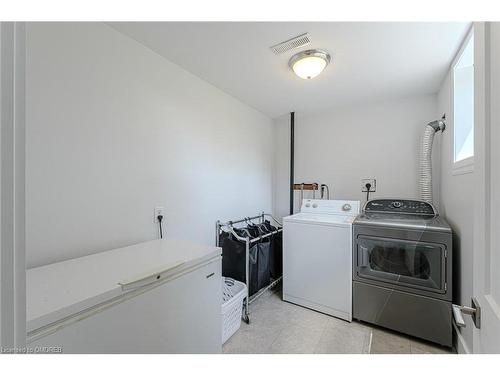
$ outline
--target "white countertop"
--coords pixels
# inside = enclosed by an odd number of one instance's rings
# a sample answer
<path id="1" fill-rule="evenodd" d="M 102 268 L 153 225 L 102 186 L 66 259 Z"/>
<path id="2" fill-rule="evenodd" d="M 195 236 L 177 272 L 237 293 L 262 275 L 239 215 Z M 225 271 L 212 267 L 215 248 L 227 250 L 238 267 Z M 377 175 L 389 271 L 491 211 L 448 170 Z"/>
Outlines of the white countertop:
<path id="1" fill-rule="evenodd" d="M 27 324 L 28 332 L 66 317 L 125 293 L 120 284 L 131 282 L 167 270 L 162 276 L 166 275 L 171 276 L 221 255 L 221 249 L 213 246 L 200 245 L 189 242 L 169 239 L 151 241 L 56 263 L 27 270 Z"/>

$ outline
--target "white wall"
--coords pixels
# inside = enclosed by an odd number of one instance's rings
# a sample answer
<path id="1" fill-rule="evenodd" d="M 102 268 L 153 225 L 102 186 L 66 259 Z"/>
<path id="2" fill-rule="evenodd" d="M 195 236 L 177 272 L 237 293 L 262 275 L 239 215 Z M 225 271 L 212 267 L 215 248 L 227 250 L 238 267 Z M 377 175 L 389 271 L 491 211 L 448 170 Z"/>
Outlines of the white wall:
<path id="1" fill-rule="evenodd" d="M 330 199 L 349 199 L 366 201 L 366 193 L 361 193 L 361 178 L 376 178 L 376 192 L 369 197 L 393 197 L 416 198 L 418 194 L 418 163 L 419 147 L 425 124 L 436 119 L 436 95 L 428 95 L 338 109 L 311 115 L 295 114 L 295 183 L 312 182 L 325 183 L 330 186 Z M 289 115 L 275 120 L 275 173 L 274 210 L 277 216 L 287 216 L 289 209 L 289 122 Z M 437 168 L 434 172 L 436 188 L 439 181 L 439 172 Z M 299 208 L 298 193 L 294 207 Z"/>
<path id="2" fill-rule="evenodd" d="M 454 294 L 454 303 L 469 305 L 473 292 L 473 226 L 474 182 L 472 173 L 460 174 L 453 174 L 453 157 L 454 151 L 453 138 L 454 121 L 453 106 L 453 81 L 452 70 L 447 75 L 438 94 L 438 113 L 446 112 L 447 118 L 447 127 L 442 136 L 441 149 L 441 212 L 449 222 L 454 232 L 454 244 L 453 248 L 454 266 Z M 472 350 L 473 331 L 472 324 L 467 324 L 467 328 L 459 328 L 468 350 Z"/>
<path id="3" fill-rule="evenodd" d="M 272 120 L 176 66 L 155 53 L 104 24 L 96 23 L 31 23 L 27 29 L 27 262 L 30 267 L 157 238 L 157 228 L 153 221 L 154 206 L 166 207 L 166 235 L 209 244 L 214 244 L 214 220 L 243 217 L 272 209 Z"/>
<path id="4" fill-rule="evenodd" d="M 4 346 L 4 334 L 1 328 L 7 323 L 4 323 L 4 319 L 2 317 L 2 312 L 5 307 L 2 303 L 4 296 L 5 285 L 3 281 L 3 277 L 2 270 L 5 265 L 2 267 L 3 242 L 2 239 L 3 226 L 1 214 L 0 215 L 0 345 Z M 3 169 L 0 169 L 0 213 L 3 212 L 2 205 L 2 188 L 4 183 L 3 176 Z M 0 144 L 2 143 L 3 113 L 2 105 L 2 101 L 0 99 Z M 3 52 L 0 56 L 0 96 L 3 92 L 2 78 L 3 60 Z M 0 53 L 2 50 L 2 23 L 0 23 Z M 3 163 L 3 154 L 0 150 L 0 165 L 4 164 Z"/>
<path id="5" fill-rule="evenodd" d="M 0 178 L 0 204 L 1 208 L 0 223 L 0 346 L 7 348 L 22 347 L 26 346 L 26 284 L 25 251 L 25 108 L 25 63 L 26 59 L 25 26 L 23 22 L 0 22 Z"/>

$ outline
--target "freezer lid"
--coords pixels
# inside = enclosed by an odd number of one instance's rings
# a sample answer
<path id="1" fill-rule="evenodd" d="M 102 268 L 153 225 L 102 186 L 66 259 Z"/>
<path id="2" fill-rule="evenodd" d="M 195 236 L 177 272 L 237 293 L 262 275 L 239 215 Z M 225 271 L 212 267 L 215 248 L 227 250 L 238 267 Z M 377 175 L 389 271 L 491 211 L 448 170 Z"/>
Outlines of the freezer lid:
<path id="1" fill-rule="evenodd" d="M 217 247 L 194 244 L 190 242 L 170 239 L 161 239 L 147 242 L 34 268 L 27 270 L 27 332 L 32 331 L 74 315 L 110 300 L 121 296 L 139 288 L 146 287 L 162 279 L 171 277 L 188 269 L 217 257 L 221 256 L 221 249 Z"/>

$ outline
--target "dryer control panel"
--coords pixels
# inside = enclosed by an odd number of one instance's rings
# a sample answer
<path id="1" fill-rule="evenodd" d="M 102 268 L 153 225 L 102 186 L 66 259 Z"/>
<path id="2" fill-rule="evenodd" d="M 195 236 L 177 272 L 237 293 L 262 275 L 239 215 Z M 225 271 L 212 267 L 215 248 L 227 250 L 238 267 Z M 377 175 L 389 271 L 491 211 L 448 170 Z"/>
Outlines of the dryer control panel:
<path id="1" fill-rule="evenodd" d="M 419 200 L 393 199 L 375 199 L 367 202 L 364 207 L 363 212 L 394 213 L 409 214 L 427 216 L 436 216 L 437 212 L 433 205 L 427 202 Z"/>

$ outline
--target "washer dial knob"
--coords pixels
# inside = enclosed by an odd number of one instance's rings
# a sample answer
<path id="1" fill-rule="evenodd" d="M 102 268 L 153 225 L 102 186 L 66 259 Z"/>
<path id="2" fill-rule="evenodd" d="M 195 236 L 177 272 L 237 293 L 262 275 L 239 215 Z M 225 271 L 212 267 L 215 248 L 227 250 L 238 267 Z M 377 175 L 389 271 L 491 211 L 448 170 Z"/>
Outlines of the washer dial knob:
<path id="1" fill-rule="evenodd" d="M 391 204 L 393 208 L 401 208 L 402 206 L 402 202 L 398 201 L 393 201 Z"/>

